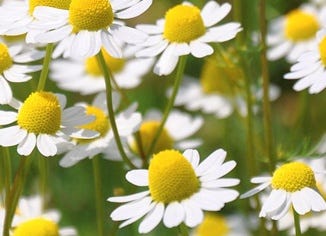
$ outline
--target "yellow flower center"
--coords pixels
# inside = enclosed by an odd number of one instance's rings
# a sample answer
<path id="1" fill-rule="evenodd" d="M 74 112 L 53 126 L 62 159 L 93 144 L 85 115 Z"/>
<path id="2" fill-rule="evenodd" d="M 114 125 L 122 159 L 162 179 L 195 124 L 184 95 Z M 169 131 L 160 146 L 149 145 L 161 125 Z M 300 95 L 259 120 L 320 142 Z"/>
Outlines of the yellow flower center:
<path id="1" fill-rule="evenodd" d="M 145 154 L 148 153 L 150 146 L 157 131 L 160 125 L 160 121 L 147 121 L 142 123 L 139 129 L 140 139 L 141 137 L 142 148 Z M 172 138 L 166 129 L 163 129 L 160 136 L 159 137 L 155 147 L 153 151 L 153 153 L 157 153 L 163 150 L 170 149 L 173 147 L 174 142 Z M 136 152 L 138 154 L 140 154 L 139 148 L 135 142 L 131 146 L 132 150 Z"/>
<path id="2" fill-rule="evenodd" d="M 200 11 L 197 7 L 193 6 L 183 5 L 178 5 L 166 11 L 165 20 L 164 32 L 163 34 L 165 38 L 171 42 L 184 43 L 184 42 L 188 43 L 193 40 L 196 39 L 204 34 L 206 30 L 201 16 Z"/>
<path id="3" fill-rule="evenodd" d="M 199 190 L 199 182 L 197 178 L 193 168 L 190 163 L 182 154 L 177 151 L 173 150 L 166 150 L 155 154 L 150 162 L 149 169 L 149 188 L 151 195 L 154 200 L 158 202 L 169 203 L 175 201 L 180 201 L 187 198 L 191 196 Z"/>
<path id="4" fill-rule="evenodd" d="M 314 173 L 311 168 L 307 165 L 303 163 L 299 162 L 294 162 L 286 164 L 285 164 L 278 168 L 274 173 L 272 179 L 272 187 L 275 189 L 282 189 L 288 192 L 293 192 L 298 191 L 305 187 L 309 187 L 312 188 L 316 187 L 316 182 L 315 178 Z"/>
<path id="5" fill-rule="evenodd" d="M 293 41 L 302 41 L 307 40 L 315 36 L 315 35 L 319 28 L 319 23 L 316 17 L 313 15 L 309 13 L 304 12 L 300 10 L 294 10 L 287 14 L 285 22 L 285 36 L 289 39 Z"/>
<path id="6" fill-rule="evenodd" d="M 58 227 L 56 223 L 50 220 L 42 218 L 36 218 L 22 223 L 16 227 L 13 233 L 13 236 L 59 236 L 59 231 Z"/>
<path id="7" fill-rule="evenodd" d="M 325 68 L 326 66 L 326 37 L 322 37 L 324 38 L 320 41 L 319 46 L 319 52 L 321 60 Z"/>
<path id="8" fill-rule="evenodd" d="M 223 216 L 215 214 L 209 213 L 205 215 L 205 217 L 203 221 L 198 227 L 195 231 L 195 236 L 225 236 L 229 235 L 229 231 L 230 231 L 227 221 Z"/>
<path id="9" fill-rule="evenodd" d="M 33 12 L 35 8 L 35 7 L 40 6 L 46 6 L 61 9 L 68 10 L 71 0 L 29 0 L 29 13 L 31 16 Z"/>
<path id="10" fill-rule="evenodd" d="M 106 64 L 113 73 L 115 73 L 119 72 L 123 69 L 125 64 L 125 59 L 115 58 L 110 55 L 103 49 L 102 48 L 102 53 L 104 57 Z M 98 59 L 94 56 L 95 57 L 91 57 L 86 60 L 85 63 L 86 72 L 90 74 L 91 75 L 97 76 L 101 76 L 102 74 L 102 72 L 97 60 Z"/>
<path id="11" fill-rule="evenodd" d="M 12 59 L 9 53 L 9 51 L 6 45 L 2 43 L 0 43 L 0 74 L 4 73 L 3 72 L 11 67 L 13 63 Z"/>
<path id="12" fill-rule="evenodd" d="M 46 134 L 53 134 L 57 132 L 60 128 L 61 120 L 61 111 L 60 104 L 57 97 L 53 93 L 47 92 L 34 92 L 25 100 L 18 113 L 18 125 L 23 128 L 27 130 L 29 133 L 33 133 L 37 134 L 41 133 Z"/>
<path id="13" fill-rule="evenodd" d="M 106 28 L 113 22 L 113 13 L 111 5 L 109 0 L 72 0 L 69 9 L 69 22 L 73 25 L 75 33 L 81 30 L 96 31 L 101 29 Z"/>

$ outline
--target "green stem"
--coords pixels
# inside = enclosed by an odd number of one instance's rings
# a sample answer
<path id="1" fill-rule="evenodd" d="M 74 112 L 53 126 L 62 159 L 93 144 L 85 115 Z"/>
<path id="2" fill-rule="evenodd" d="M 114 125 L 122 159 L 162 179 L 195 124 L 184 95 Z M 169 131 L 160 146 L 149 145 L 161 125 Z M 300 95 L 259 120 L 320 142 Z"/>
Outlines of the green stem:
<path id="1" fill-rule="evenodd" d="M 123 100 L 125 103 L 125 104 L 129 105 L 130 104 L 130 100 L 127 95 L 125 91 L 121 88 L 120 87 L 116 81 L 114 76 L 110 69 L 109 68 L 108 72 L 114 87 L 113 88 L 119 92 L 122 98 L 122 102 Z"/>
<path id="2" fill-rule="evenodd" d="M 146 154 L 144 150 L 142 139 L 140 132 L 141 131 L 137 131 L 134 136 L 135 137 L 136 147 L 139 153 L 140 159 L 141 157 L 143 164 L 141 165 L 145 168 L 149 167 L 148 166 L 148 162 L 146 158 Z"/>
<path id="3" fill-rule="evenodd" d="M 39 188 L 40 194 L 43 200 L 43 209 L 47 208 L 46 207 L 47 200 L 48 182 L 49 168 L 48 161 L 42 155 L 38 154 L 36 154 L 38 158 L 39 179 Z"/>
<path id="4" fill-rule="evenodd" d="M 179 229 L 180 233 L 181 236 L 189 236 L 188 229 L 184 223 L 183 223 L 179 225 Z"/>
<path id="5" fill-rule="evenodd" d="M 300 217 L 298 213 L 293 209 L 294 222 L 295 230 L 295 234 L 296 236 L 300 236 L 302 235 L 301 231 L 300 222 Z"/>
<path id="6" fill-rule="evenodd" d="M 147 159 L 153 152 L 160 136 L 163 130 L 165 124 L 173 107 L 174 103 L 176 97 L 182 80 L 184 73 L 186 62 L 187 56 L 181 56 L 179 60 L 177 71 L 174 84 L 173 90 L 169 101 L 165 109 L 162 120 L 159 127 L 158 128 L 152 141 L 147 153 Z"/>
<path id="7" fill-rule="evenodd" d="M 266 16 L 266 0 L 259 0 L 259 10 L 260 26 L 261 46 L 260 57 L 262 73 L 263 95 L 263 118 L 265 138 L 266 150 L 269 161 L 270 171 L 273 172 L 275 168 L 276 163 L 275 159 L 273 143 L 273 138 L 271 120 L 271 111 L 269 97 L 269 78 L 268 63 L 266 55 L 266 47 L 267 49 L 266 42 L 267 27 Z"/>
<path id="8" fill-rule="evenodd" d="M 99 159 L 99 156 L 96 156 L 92 158 L 93 170 L 94 181 L 95 193 L 96 212 L 97 218 L 97 226 L 98 234 L 96 235 L 103 236 L 104 236 L 104 226 L 103 222 L 104 216 L 103 197 L 102 186 L 101 175 Z"/>
<path id="9" fill-rule="evenodd" d="M 102 52 L 101 51 L 96 55 L 99 64 L 103 73 L 105 79 L 106 89 L 106 96 L 108 112 L 111 128 L 114 134 L 115 140 L 120 154 L 124 162 L 131 168 L 136 168 L 127 156 L 123 148 L 123 146 L 120 138 L 115 120 L 113 107 L 112 94 L 112 89 L 109 70 L 106 65 Z"/>
<path id="10" fill-rule="evenodd" d="M 54 50 L 54 45 L 55 44 L 51 43 L 47 45 L 46 50 L 46 54 L 43 61 L 43 65 L 39 81 L 37 89 L 37 91 L 43 91 L 45 87 L 46 81 L 46 80 L 48 76 L 49 67 L 51 59 L 53 48 Z"/>
<path id="11" fill-rule="evenodd" d="M 9 233 L 11 225 L 17 206 L 19 198 L 23 189 L 24 183 L 29 169 L 30 163 L 30 156 L 26 157 L 21 157 L 18 169 L 16 173 L 12 187 L 10 193 L 6 195 L 6 210 L 3 229 L 3 236 L 9 236 Z"/>
<path id="12" fill-rule="evenodd" d="M 7 199 L 7 194 L 8 196 L 10 192 L 11 182 L 12 177 L 11 164 L 10 155 L 8 147 L 2 147 L 3 157 L 1 158 L 3 162 L 3 166 L 4 182 L 5 195 L 5 199 Z"/>

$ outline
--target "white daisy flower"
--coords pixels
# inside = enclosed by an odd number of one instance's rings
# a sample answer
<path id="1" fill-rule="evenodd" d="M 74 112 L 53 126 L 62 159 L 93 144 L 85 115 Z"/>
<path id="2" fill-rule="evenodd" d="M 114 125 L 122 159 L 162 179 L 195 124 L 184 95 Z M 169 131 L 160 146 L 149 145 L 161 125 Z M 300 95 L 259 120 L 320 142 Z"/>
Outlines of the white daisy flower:
<path id="1" fill-rule="evenodd" d="M 20 198 L 17 208 L 18 216 L 17 215 L 18 220 L 13 223 L 13 236 L 21 236 L 30 235 L 47 236 L 51 235 L 66 236 L 77 236 L 77 231 L 72 227 L 67 227 L 59 228 L 58 223 L 60 219 L 60 213 L 56 210 L 51 210 L 43 211 L 43 202 L 40 196 L 34 196 L 28 198 L 24 197 Z"/>
<path id="2" fill-rule="evenodd" d="M 307 51 L 300 56 L 295 64 L 291 67 L 290 72 L 284 75 L 284 79 L 298 79 L 298 81 L 294 84 L 293 89 L 299 91 L 309 88 L 309 93 L 314 94 L 320 92 L 326 88 L 326 83 L 325 79 L 326 73 L 326 29 L 322 29 L 316 34 L 317 42 L 313 50 Z"/>
<path id="3" fill-rule="evenodd" d="M 272 190 L 270 194 L 263 204 L 259 216 L 270 218 L 273 220 L 279 220 L 286 215 L 292 206 L 293 208 L 298 214 L 303 215 L 311 211 L 318 212 L 322 211 L 326 209 L 326 202 L 317 190 L 315 174 L 313 170 L 306 164 L 302 162 L 292 162 L 283 165 L 276 169 L 272 177 L 255 177 L 250 181 L 260 185 L 242 195 L 239 198 L 247 198 L 271 186 Z"/>
<path id="4" fill-rule="evenodd" d="M 28 47 L 21 45 L 13 45 L 8 47 L 3 43 L 0 42 L 0 104 L 8 104 L 11 100 L 13 96 L 12 90 L 8 82 L 17 83 L 25 82 L 33 78 L 29 73 L 42 70 L 42 65 L 29 65 L 30 62 L 33 62 L 43 58 L 45 52 L 32 49 Z"/>
<path id="5" fill-rule="evenodd" d="M 36 146 L 42 155 L 47 157 L 56 155 L 63 148 L 69 143 L 69 137 L 80 138 L 93 138 L 99 135 L 97 132 L 82 129 L 77 127 L 94 120 L 94 116 L 87 116 L 83 107 L 73 107 L 65 109 L 66 101 L 65 96 L 42 91 L 32 93 L 23 103 L 13 100 L 10 104 L 19 111 L 0 111 L 0 125 L 7 127 L 0 129 L 0 145 L 6 147 L 18 145 L 17 150 L 20 155 L 28 156 Z"/>
<path id="6" fill-rule="evenodd" d="M 84 60 L 66 60 L 62 59 L 51 62 L 51 78 L 56 81 L 59 87 L 68 91 L 79 92 L 84 95 L 101 92 L 106 90 L 105 81 L 102 72 L 98 63 L 96 57 L 91 57 Z M 113 74 L 115 81 L 119 87 L 119 88 L 128 89 L 134 88 L 140 84 L 144 75 L 149 71 L 153 61 L 151 58 L 115 58 L 110 55 L 104 50 L 102 50 L 106 63 L 110 70 Z"/>
<path id="7" fill-rule="evenodd" d="M 267 53 L 268 60 L 276 60 L 285 57 L 287 61 L 291 63 L 295 62 L 302 53 L 314 47 L 315 41 L 315 34 L 326 22 L 326 7 L 317 7 L 313 4 L 305 4 L 300 7 L 291 11 L 287 14 L 278 18 L 271 22 L 270 27 L 270 32 L 267 38 L 267 42 L 270 47 Z"/>
<path id="8" fill-rule="evenodd" d="M 126 179 L 134 185 L 143 187 L 148 186 L 148 190 L 127 196 L 111 197 L 107 200 L 111 202 L 126 203 L 113 211 L 110 216 L 115 221 L 125 221 L 118 227 L 122 228 L 144 217 L 138 228 L 139 233 L 147 233 L 154 229 L 162 219 L 165 226 L 169 228 L 175 227 L 179 225 L 183 222 L 190 227 L 194 227 L 200 224 L 203 220 L 204 216 L 203 211 L 218 211 L 224 207 L 225 203 L 231 202 L 237 198 L 238 192 L 235 190 L 226 188 L 239 184 L 239 180 L 232 178 L 220 178 L 231 171 L 236 165 L 236 161 L 230 161 L 223 163 L 227 153 L 221 149 L 216 150 L 211 154 L 199 165 L 200 156 L 196 150 L 188 149 L 182 154 L 174 150 L 166 150 L 154 155 L 150 163 L 148 170 L 142 169 L 129 171 L 126 175 Z"/>
<path id="9" fill-rule="evenodd" d="M 132 28 L 125 26 L 116 19 L 128 19 L 133 18 L 141 14 L 149 8 L 152 3 L 152 0 L 94 0 L 72 0 L 68 10 L 59 9 L 48 7 L 36 7 L 33 13 L 35 20 L 31 27 L 42 32 L 34 37 L 35 41 L 41 43 L 51 43 L 60 42 L 53 53 L 54 57 L 61 55 L 77 58 L 86 58 L 96 55 L 100 50 L 103 46 L 111 56 L 121 58 L 122 54 L 120 46 L 121 42 L 134 44 L 143 42 L 148 36 L 142 32 Z"/>
<path id="10" fill-rule="evenodd" d="M 63 156 L 59 164 L 63 167 L 69 167 L 86 158 L 91 158 L 101 153 L 105 153 L 104 158 L 112 160 L 122 160 L 119 154 L 117 155 L 118 151 L 115 144 L 114 135 L 110 125 L 106 103 L 105 93 L 100 93 L 94 100 L 92 105 L 83 104 L 87 114 L 95 116 L 95 120 L 90 123 L 85 124 L 81 127 L 88 130 L 92 130 L 101 134 L 98 138 L 90 140 L 80 140 L 78 139 L 74 140 L 75 146 Z M 135 111 L 136 106 L 134 105 L 116 115 L 116 123 L 120 137 L 125 140 L 127 136 L 129 136 L 136 131 L 141 121 L 141 114 Z M 114 101 L 116 107 L 119 100 L 117 96 L 114 96 Z"/>
<path id="11" fill-rule="evenodd" d="M 207 43 L 218 42 L 224 42 L 234 38 L 239 31 L 241 31 L 240 24 L 233 22 L 213 27 L 218 23 L 231 11 L 231 5 L 227 3 L 220 5 L 214 1 L 208 1 L 201 11 L 195 6 L 188 2 L 185 2 L 170 9 L 166 12 L 165 19 L 158 20 L 156 25 L 138 25 L 137 28 L 149 34 L 151 36 L 141 45 L 145 48 L 136 53 L 136 57 L 153 57 L 163 53 L 154 68 L 154 72 L 159 75 L 168 75 L 175 69 L 179 56 L 191 54 L 199 59 L 213 53 L 213 48 Z"/>

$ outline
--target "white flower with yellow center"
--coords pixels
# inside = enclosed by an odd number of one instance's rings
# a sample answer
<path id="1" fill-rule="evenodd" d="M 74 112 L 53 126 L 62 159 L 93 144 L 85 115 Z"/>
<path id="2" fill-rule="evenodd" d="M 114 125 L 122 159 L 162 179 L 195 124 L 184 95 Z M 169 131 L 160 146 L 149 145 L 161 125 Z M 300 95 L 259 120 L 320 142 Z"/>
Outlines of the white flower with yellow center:
<path id="1" fill-rule="evenodd" d="M 78 58 L 86 58 L 96 55 L 103 46 L 113 57 L 122 57 L 121 47 L 120 49 L 121 42 L 134 44 L 142 42 L 147 38 L 147 35 L 135 29 L 125 26 L 115 19 L 128 19 L 133 18 L 141 14 L 150 7 L 152 0 L 127 0 L 123 1 L 119 0 L 72 0 L 68 10 L 64 10 L 48 7 L 36 7 L 33 14 L 36 20 L 31 27 L 36 30 L 43 31 L 34 37 L 35 41 L 41 43 L 51 43 L 60 42 L 54 52 L 55 55 L 60 55 L 66 53 L 69 57 Z"/>
<path id="2" fill-rule="evenodd" d="M 227 3 L 220 5 L 214 1 L 209 1 L 201 10 L 189 2 L 185 2 L 170 9 L 166 12 L 165 19 L 158 20 L 156 25 L 138 25 L 137 28 L 149 34 L 151 36 L 141 45 L 145 48 L 136 53 L 136 57 L 153 57 L 163 53 L 154 68 L 154 72 L 159 75 L 168 75 L 176 68 L 179 56 L 191 54 L 198 58 L 202 58 L 213 53 L 213 48 L 207 43 L 218 42 L 224 42 L 234 38 L 241 29 L 239 23 L 228 23 L 218 26 L 213 27 L 222 20 L 231 10 L 231 5 Z"/>
<path id="3" fill-rule="evenodd" d="M 290 68 L 291 72 L 284 75 L 284 79 L 298 79 L 298 81 L 294 84 L 293 89 L 299 91 L 309 88 L 309 93 L 314 94 L 320 92 L 326 88 L 326 78 L 325 80 L 326 72 L 326 30 L 324 29 L 318 32 L 316 36 L 317 38 L 317 42 L 314 49 L 307 51 L 300 56 L 295 64 Z"/>
<path id="4" fill-rule="evenodd" d="M 40 196 L 34 196 L 32 197 L 22 197 L 19 201 L 17 208 L 17 220 L 13 224 L 13 230 L 11 236 L 67 236 L 78 236 L 77 231 L 72 227 L 67 227 L 59 228 L 58 223 L 60 219 L 60 213 L 56 210 L 51 210 L 43 211 L 43 202 Z"/>
<path id="5" fill-rule="evenodd" d="M 203 120 L 201 116 L 192 117 L 186 113 L 175 110 L 172 110 L 165 124 L 165 126 L 160 136 L 159 137 L 155 147 L 152 153 L 157 153 L 164 150 L 174 148 L 183 150 L 190 148 L 195 148 L 201 145 L 202 141 L 201 139 L 187 139 L 194 134 L 200 129 L 203 124 Z M 129 142 L 131 148 L 135 153 L 140 154 L 143 152 L 143 154 L 147 155 L 151 144 L 158 129 L 162 118 L 162 114 L 156 110 L 152 110 L 145 115 L 144 120 L 140 126 L 139 131 L 138 129 L 141 142 L 141 151 L 134 137 L 130 138 Z"/>
<path id="6" fill-rule="evenodd" d="M 272 190 L 270 194 L 263 204 L 259 216 L 262 217 L 267 217 L 274 220 L 278 220 L 285 216 L 292 206 L 293 208 L 298 214 L 303 215 L 311 211 L 318 212 L 326 210 L 326 202 L 317 190 L 315 174 L 313 170 L 306 164 L 302 162 L 292 162 L 283 165 L 276 169 L 272 177 L 256 177 L 251 180 L 252 183 L 256 183 L 260 185 L 240 196 L 240 198 L 247 198 L 263 190 L 269 186 L 271 186 Z"/>
<path id="7" fill-rule="evenodd" d="M 283 57 L 286 57 L 286 60 L 291 63 L 295 62 L 302 53 L 313 48 L 315 44 L 315 35 L 322 25 L 325 25 L 326 21 L 326 11 L 325 7 L 318 8 L 311 4 L 305 4 L 299 8 L 291 11 L 284 16 L 278 18 L 271 22 L 270 29 L 270 33 L 267 38 L 267 42 L 270 47 L 267 54 L 269 60 L 276 60 Z"/>
<path id="8" fill-rule="evenodd" d="M 68 60 L 60 59 L 51 63 L 51 78 L 56 81 L 59 87 L 68 91 L 79 92 L 84 95 L 105 91 L 106 87 L 103 75 L 98 63 L 96 57 L 90 57 L 83 61 L 79 60 Z M 151 58 L 131 58 L 125 59 L 115 58 L 111 56 L 104 50 L 102 50 L 106 63 L 112 73 L 119 88 L 128 89 L 134 88 L 140 84 L 142 80 L 142 76 L 147 73 L 152 65 L 153 61 Z"/>
<path id="9" fill-rule="evenodd" d="M 225 203 L 231 202 L 237 198 L 239 192 L 227 188 L 239 184 L 239 179 L 229 178 L 220 178 L 232 170 L 236 165 L 236 161 L 230 161 L 223 163 L 227 153 L 221 149 L 216 150 L 211 154 L 199 165 L 200 158 L 199 154 L 196 150 L 188 149 L 183 154 L 174 150 L 168 150 L 162 151 L 154 155 L 150 162 L 149 170 L 141 169 L 129 171 L 126 175 L 126 179 L 131 183 L 137 186 L 143 187 L 148 186 L 149 190 L 127 196 L 111 197 L 107 200 L 111 202 L 126 203 L 113 211 L 110 216 L 115 221 L 124 221 L 119 227 L 124 227 L 144 217 L 138 228 L 139 233 L 147 233 L 154 229 L 162 219 L 165 226 L 169 228 L 175 227 L 183 222 L 190 227 L 194 227 L 200 224 L 203 220 L 204 216 L 203 211 L 218 211 L 224 207 Z"/>
<path id="10" fill-rule="evenodd" d="M 44 52 L 35 50 L 33 49 L 29 49 L 25 46 L 21 45 L 13 45 L 8 47 L 0 41 L 0 104 L 7 104 L 12 100 L 13 94 L 10 86 L 8 82 L 17 83 L 25 82 L 33 78 L 29 73 L 41 70 L 43 66 L 39 65 L 29 65 L 30 62 L 36 61 L 40 59 L 44 56 Z"/>
<path id="11" fill-rule="evenodd" d="M 11 104 L 18 112 L 10 111 L 0 111 L 0 125 L 10 127 L 0 128 L 0 145 L 6 147 L 18 145 L 17 151 L 21 155 L 28 156 L 36 146 L 43 156 L 54 156 L 63 148 L 69 144 L 69 137 L 80 138 L 93 138 L 99 135 L 97 132 L 82 129 L 78 127 L 93 120 L 95 117 L 86 115 L 84 107 L 73 107 L 65 109 L 66 101 L 65 96 L 44 91 L 31 93 L 25 101 L 21 103 L 13 99 Z"/>
<path id="12" fill-rule="evenodd" d="M 11 0 L 4 3 L 0 8 L 0 35 L 6 35 L 10 36 L 27 34 L 26 37 L 26 41 L 29 43 L 34 43 L 33 38 L 35 34 L 40 32 L 28 28 L 35 19 L 32 15 L 35 7 L 40 6 L 45 6 L 52 7 L 60 9 L 68 9 L 70 4 L 71 0 L 15 0 Z"/>
<path id="13" fill-rule="evenodd" d="M 92 130 L 101 134 L 98 138 L 90 140 L 84 140 L 76 139 L 74 140 L 75 146 L 71 150 L 66 153 L 60 161 L 60 165 L 63 167 L 69 167 L 84 159 L 93 157 L 101 153 L 104 153 L 104 158 L 112 160 L 121 160 L 121 159 L 116 146 L 113 132 L 110 125 L 106 103 L 105 93 L 100 93 L 94 100 L 93 105 L 80 104 L 86 108 L 86 114 L 95 116 L 95 120 L 81 126 L 83 129 Z M 115 116 L 117 126 L 120 137 L 126 146 L 126 138 L 136 131 L 141 121 L 141 114 L 135 111 L 136 106 L 135 104 L 124 110 Z M 119 102 L 118 94 L 114 94 L 113 100 L 114 98 L 115 108 Z"/>

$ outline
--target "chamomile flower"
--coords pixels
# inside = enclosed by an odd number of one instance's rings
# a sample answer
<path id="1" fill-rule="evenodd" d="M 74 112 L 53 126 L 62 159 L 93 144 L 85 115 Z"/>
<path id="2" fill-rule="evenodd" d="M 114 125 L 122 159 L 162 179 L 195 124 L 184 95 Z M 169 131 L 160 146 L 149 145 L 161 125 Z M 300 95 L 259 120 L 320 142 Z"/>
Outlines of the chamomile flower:
<path id="1" fill-rule="evenodd" d="M 326 9 L 325 7 L 321 7 L 317 8 L 314 4 L 305 4 L 298 8 L 291 11 L 287 14 L 278 18 L 271 22 L 270 29 L 270 33 L 267 38 L 267 42 L 270 47 L 267 53 L 268 59 L 272 60 L 276 60 L 285 56 L 288 62 L 292 63 L 296 61 L 302 53 L 313 48 L 315 43 L 315 35 L 322 25 L 325 25 Z"/>
<path id="2" fill-rule="evenodd" d="M 203 119 L 199 116 L 193 117 L 183 112 L 172 110 L 166 122 L 162 132 L 158 139 L 157 143 L 152 153 L 157 153 L 164 150 L 174 148 L 183 150 L 185 149 L 198 147 L 203 141 L 199 139 L 187 139 L 199 130 L 203 124 Z M 141 142 L 141 146 L 142 150 L 140 151 L 135 139 L 131 138 L 129 142 L 132 150 L 138 154 L 143 152 L 147 155 L 151 144 L 158 129 L 162 118 L 162 114 L 155 110 L 151 110 L 145 115 L 144 120 L 140 126 L 139 130 L 138 130 Z"/>
<path id="3" fill-rule="evenodd" d="M 91 57 L 84 60 L 68 60 L 61 59 L 54 61 L 51 65 L 52 69 L 51 74 L 51 78 L 56 81 L 59 87 L 63 89 L 75 92 L 79 92 L 82 94 L 90 94 L 105 91 L 106 87 L 103 75 L 97 61 L 96 57 Z M 153 61 L 151 58 L 115 58 L 110 55 L 104 50 L 102 49 L 106 64 L 110 69 L 119 88 L 128 89 L 136 87 L 141 83 L 142 77 L 145 74 L 149 71 Z"/>
<path id="4" fill-rule="evenodd" d="M 24 236 L 28 235 L 39 236 L 77 236 L 77 231 L 72 227 L 67 227 L 59 228 L 58 223 L 60 219 L 60 213 L 56 210 L 50 210 L 44 211 L 42 205 L 43 207 L 43 202 L 40 196 L 33 196 L 28 198 L 24 197 L 20 199 L 17 207 L 18 217 L 17 215 L 18 220 L 16 220 L 13 224 L 14 229 L 13 230 L 12 236 Z"/>
<path id="5" fill-rule="evenodd" d="M 159 75 L 168 75 L 176 68 L 179 56 L 191 54 L 198 58 L 202 58 L 213 53 L 213 48 L 207 43 L 218 42 L 224 42 L 234 38 L 239 31 L 241 31 L 240 24 L 235 22 L 223 24 L 218 26 L 214 26 L 222 20 L 231 10 L 231 5 L 227 3 L 220 5 L 214 1 L 210 1 L 205 4 L 202 10 L 188 2 L 177 5 L 167 11 L 165 15 L 165 19 L 158 20 L 156 25 L 138 25 L 137 28 L 149 34 L 151 36 L 141 45 L 145 48 L 136 53 L 136 57 L 151 57 L 156 56 L 162 53 L 154 68 L 154 72 Z"/>
<path id="6" fill-rule="evenodd" d="M 8 46 L 0 41 L 0 104 L 8 104 L 11 100 L 13 96 L 12 90 L 8 82 L 17 83 L 25 82 L 33 78 L 29 73 L 41 70 L 43 66 L 39 65 L 29 65 L 28 63 L 39 60 L 44 56 L 44 52 L 28 48 L 23 45 L 16 45 Z"/>
<path id="7" fill-rule="evenodd" d="M 270 218 L 273 220 L 279 220 L 287 214 L 291 207 L 299 214 L 303 215 L 309 212 L 319 212 L 326 209 L 326 202 L 317 190 L 315 174 L 313 170 L 306 164 L 302 162 L 292 162 L 283 165 L 276 169 L 272 177 L 255 177 L 250 182 L 259 184 L 260 185 L 244 194 L 241 195 L 240 198 L 247 198 L 261 191 L 270 186 L 271 186 L 272 190 L 270 194 L 264 202 L 261 210 L 259 216 Z"/>
<path id="8" fill-rule="evenodd" d="M 150 7 L 152 0 L 127 0 L 123 1 L 117 0 L 72 0 L 70 4 L 69 9 L 65 10 L 48 7 L 36 7 L 33 13 L 35 20 L 31 27 L 36 30 L 42 31 L 34 37 L 35 41 L 41 43 L 51 43 L 60 42 L 54 52 L 55 55 L 61 55 L 65 53 L 71 57 L 76 58 L 86 58 L 96 55 L 103 46 L 111 56 L 121 58 L 122 54 L 120 46 L 121 42 L 129 43 L 133 44 L 143 42 L 147 37 L 147 35 L 135 29 L 126 26 L 121 22 L 116 19 L 128 19 L 133 18 L 141 14 Z"/>
<path id="9" fill-rule="evenodd" d="M 113 211 L 110 216 L 115 221 L 125 221 L 118 227 L 122 228 L 144 217 L 138 228 L 139 233 L 147 233 L 154 229 L 162 219 L 165 226 L 169 228 L 175 227 L 183 222 L 190 227 L 194 227 L 200 224 L 203 220 L 204 216 L 203 211 L 218 211 L 224 207 L 225 203 L 231 202 L 237 198 L 238 192 L 235 190 L 226 188 L 239 184 L 239 180 L 232 178 L 220 178 L 231 171 L 236 165 L 236 161 L 230 161 L 223 163 L 227 153 L 221 149 L 216 150 L 211 154 L 199 165 L 199 154 L 196 150 L 188 149 L 183 154 L 174 150 L 168 150 L 162 151 L 154 155 L 150 163 L 148 170 L 142 169 L 129 171 L 126 175 L 126 179 L 131 183 L 137 186 L 148 187 L 149 189 L 138 193 L 126 196 L 111 197 L 107 200 L 111 202 L 126 203 Z"/>
<path id="10" fill-rule="evenodd" d="M 302 54 L 298 59 L 296 63 L 291 68 L 291 72 L 284 75 L 284 79 L 298 79 L 298 81 L 294 84 L 293 89 L 299 91 L 309 88 L 309 93 L 314 94 L 320 92 L 326 88 L 326 83 L 325 79 L 326 73 L 326 30 L 325 29 L 318 31 L 316 36 L 318 43 L 315 43 L 319 46 L 313 49 Z"/>
<path id="11" fill-rule="evenodd" d="M 93 138 L 99 135 L 97 132 L 82 129 L 77 127 L 94 120 L 94 116 L 87 116 L 83 107 L 73 107 L 65 109 L 66 101 L 65 96 L 43 91 L 30 94 L 23 103 L 12 99 L 11 104 L 18 111 L 0 111 L 0 125 L 7 126 L 0 129 L 0 145 L 6 147 L 18 145 L 17 152 L 21 155 L 28 156 L 36 146 L 42 155 L 47 157 L 56 155 L 60 150 L 68 145 L 70 137 L 81 138 Z"/>
<path id="12" fill-rule="evenodd" d="M 75 146 L 67 152 L 60 161 L 60 165 L 64 167 L 69 167 L 86 158 L 91 158 L 100 153 L 104 153 L 104 158 L 116 160 L 121 160 L 120 155 L 116 158 L 118 151 L 116 146 L 112 129 L 110 127 L 107 108 L 106 104 L 105 93 L 100 93 L 94 100 L 93 105 L 80 104 L 85 107 L 87 114 L 95 116 L 95 120 L 90 123 L 84 124 L 82 128 L 100 133 L 100 135 L 97 139 L 86 140 L 74 139 Z M 132 134 L 138 128 L 141 121 L 141 114 L 134 111 L 136 107 L 135 104 L 116 115 L 116 123 L 120 137 L 124 139 Z M 119 98 L 114 95 L 115 104 L 117 105 Z"/>

